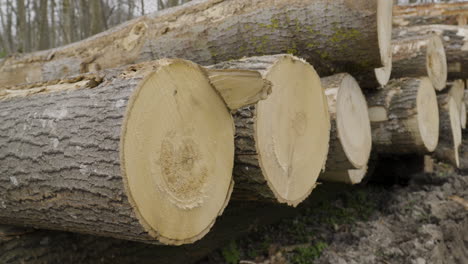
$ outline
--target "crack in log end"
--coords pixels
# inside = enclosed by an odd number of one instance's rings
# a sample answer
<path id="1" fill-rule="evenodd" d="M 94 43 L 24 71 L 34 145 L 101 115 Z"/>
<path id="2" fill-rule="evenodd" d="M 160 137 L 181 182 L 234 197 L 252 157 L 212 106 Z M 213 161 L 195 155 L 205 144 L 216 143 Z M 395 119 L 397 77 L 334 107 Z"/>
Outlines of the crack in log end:
<path id="1" fill-rule="evenodd" d="M 171 138 L 162 141 L 159 159 L 160 168 L 163 180 L 163 183 L 159 187 L 162 191 L 167 193 L 171 198 L 173 203 L 181 209 L 190 209 L 198 207 L 203 203 L 208 171 L 206 166 L 202 162 L 200 150 L 196 142 L 190 138 L 185 138 L 181 140 L 175 140 Z M 173 142 L 180 142 L 177 147 Z"/>

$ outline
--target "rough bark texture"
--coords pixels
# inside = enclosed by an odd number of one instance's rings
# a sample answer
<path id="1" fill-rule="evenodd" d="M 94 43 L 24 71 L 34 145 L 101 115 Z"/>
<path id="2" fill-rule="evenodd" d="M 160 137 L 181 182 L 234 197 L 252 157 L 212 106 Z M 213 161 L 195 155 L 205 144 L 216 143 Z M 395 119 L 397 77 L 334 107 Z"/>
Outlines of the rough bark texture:
<path id="1" fill-rule="evenodd" d="M 393 79 L 384 89 L 367 93 L 367 99 L 371 117 L 373 148 L 376 152 L 384 154 L 398 154 L 421 153 L 428 153 L 418 132 L 416 127 L 408 125 L 408 122 L 412 123 L 416 120 L 418 112 L 416 105 L 416 101 L 420 80 L 413 78 Z M 377 108 L 384 109 L 385 115 L 380 118 L 376 119 L 372 117 L 372 108 Z"/>
<path id="2" fill-rule="evenodd" d="M 468 2 L 456 2 L 454 3 L 437 3 L 412 5 L 408 6 L 402 5 L 395 5 L 393 12 L 394 14 L 393 23 L 395 27 L 414 26 L 421 25 L 436 24 L 459 25 L 466 25 L 468 16 Z"/>
<path id="3" fill-rule="evenodd" d="M 438 90 L 444 89 L 446 85 L 447 71 L 447 65 L 446 58 L 441 37 L 434 34 L 428 34 L 430 35 L 395 39 L 392 42 L 393 53 L 392 60 L 392 78 L 414 77 L 427 76 L 431 79 L 434 87 Z"/>
<path id="4" fill-rule="evenodd" d="M 435 25 L 428 25 L 426 26 L 419 26 L 396 29 L 393 32 L 394 38 L 412 37 L 430 34 L 431 33 L 435 33 L 441 37 L 443 41 L 447 60 L 448 79 L 464 79 L 468 78 L 468 26 Z"/>
<path id="5" fill-rule="evenodd" d="M 234 115 L 236 130 L 236 138 L 235 142 L 236 150 L 234 172 L 233 172 L 235 184 L 232 199 L 241 200 L 268 200 L 273 201 L 277 199 L 269 187 L 261 169 L 259 163 L 255 140 L 255 130 L 254 130 L 256 111 L 254 105 L 238 110 Z"/>
<path id="6" fill-rule="evenodd" d="M 412 77 L 427 76 L 426 59 L 427 50 L 428 46 L 428 40 L 430 37 L 430 35 L 426 36 L 407 39 L 396 39 L 392 40 L 393 52 L 392 63 L 393 67 L 392 72 L 392 78 Z"/>
<path id="7" fill-rule="evenodd" d="M 233 239 L 245 234 L 254 228 L 273 223 L 283 218 L 293 215 L 297 212 L 290 207 L 272 204 L 244 203 L 231 203 L 211 232 L 201 240 L 193 244 L 175 247 L 154 245 L 124 240 L 67 232 L 15 228 L 8 234 L 0 234 L 0 263 L 29 263 L 33 264 L 42 263 L 50 264 L 55 263 L 126 263 L 130 264 L 137 263 L 162 263 L 166 264 L 179 263 L 195 263 L 208 254 Z"/>
<path id="8" fill-rule="evenodd" d="M 347 72 L 366 80 L 374 78 L 374 68 L 382 67 L 377 30 L 377 0 L 339 0 L 335 1 L 323 0 L 272 0 L 262 1 L 240 0 L 199 0 L 174 8 L 143 16 L 85 40 L 56 49 L 8 58 L 0 69 L 0 84 L 5 85 L 58 79 L 70 74 L 117 67 L 126 64 L 166 57 L 174 57 L 186 59 L 205 65 L 209 65 L 219 62 L 246 56 L 285 53 L 291 53 L 304 58 L 313 64 L 320 74 L 330 74 L 334 72 Z"/>
<path id="9" fill-rule="evenodd" d="M 231 202 L 210 233 L 202 239 L 193 244 L 174 247 L 160 246 L 116 239 L 74 233 L 16 228 L 7 233 L 0 232 L 0 263 L 29 263 L 33 264 L 42 263 L 52 264 L 73 263 L 116 263 L 129 264 L 140 263 L 144 264 L 157 263 L 165 264 L 182 263 L 195 263 L 212 251 L 223 246 L 230 241 L 258 228 L 274 223 L 281 219 L 293 216 L 298 213 L 298 209 L 277 204 Z M 311 195 L 300 207 L 304 209 L 317 205 L 340 194 L 344 190 L 350 190 L 349 186 L 342 184 L 333 184 L 319 185 Z"/>
<path id="10" fill-rule="evenodd" d="M 132 68 L 102 72 L 104 79 L 90 87 L 75 88 L 71 90 L 41 94 L 41 87 L 34 96 L 19 96 L 3 100 L 0 105 L 0 222 L 49 229 L 55 229 L 157 243 L 157 239 L 147 232 L 138 219 L 124 189 L 119 156 L 122 123 L 129 98 L 145 76 L 152 72 L 146 68 Z M 148 63 L 147 67 L 157 67 L 158 63 Z"/>

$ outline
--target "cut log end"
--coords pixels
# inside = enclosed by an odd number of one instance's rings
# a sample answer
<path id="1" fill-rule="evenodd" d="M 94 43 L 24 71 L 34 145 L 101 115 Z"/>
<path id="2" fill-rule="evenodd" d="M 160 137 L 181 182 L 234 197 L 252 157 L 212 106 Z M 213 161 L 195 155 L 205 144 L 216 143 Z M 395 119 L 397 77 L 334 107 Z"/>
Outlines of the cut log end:
<path id="1" fill-rule="evenodd" d="M 358 171 L 365 167 L 369 159 L 372 145 L 372 139 L 370 123 L 367 104 L 366 100 L 358 84 L 353 77 L 345 73 L 322 78 L 322 84 L 325 90 L 327 96 L 332 125 L 330 148 L 327 161 L 325 172 L 320 175 L 321 180 L 340 182 L 351 184 L 357 183 L 361 180 L 355 178 L 359 176 Z"/>
<path id="2" fill-rule="evenodd" d="M 426 57 L 426 64 L 427 72 L 428 76 L 432 83 L 435 89 L 439 91 L 443 90 L 446 86 L 447 78 L 447 61 L 444 46 L 441 37 L 434 34 L 429 40 L 427 52 Z"/>
<path id="3" fill-rule="evenodd" d="M 458 168 L 460 166 L 459 153 L 459 148 L 461 144 L 462 140 L 461 126 L 460 125 L 459 110 L 456 102 L 454 98 L 450 98 L 449 103 L 449 110 L 450 124 L 452 137 L 453 149 L 455 164 Z"/>
<path id="4" fill-rule="evenodd" d="M 417 121 L 419 129 L 420 137 L 426 149 L 430 152 L 434 151 L 437 146 L 438 142 L 439 132 L 439 113 L 437 101 L 437 96 L 434 90 L 434 88 L 431 82 L 428 78 L 422 78 L 418 92 L 417 99 Z"/>
<path id="5" fill-rule="evenodd" d="M 348 160 L 356 168 L 361 168 L 367 164 L 370 155 L 372 143 L 371 129 L 370 124 L 367 103 L 365 98 L 358 84 L 352 76 L 347 75 L 342 81 L 337 97 L 336 104 L 336 122 L 338 137 Z"/>
<path id="6" fill-rule="evenodd" d="M 380 85 L 384 85 L 387 84 L 390 78 L 392 69 L 392 47 L 391 43 L 392 35 L 392 21 L 393 5 L 393 1 L 383 0 L 378 0 L 377 20 L 378 36 L 379 47 L 382 65 L 382 68 L 376 68 L 375 71 L 376 78 Z"/>
<path id="7" fill-rule="evenodd" d="M 464 81 L 459 79 L 452 82 L 451 85 L 449 92 L 450 97 L 453 98 L 457 106 L 457 108 L 460 114 L 460 122 L 461 128 L 465 129 L 466 125 L 466 106 L 464 100 L 465 102 L 465 86 Z"/>
<path id="8" fill-rule="evenodd" d="M 460 117 L 460 121 L 462 129 L 466 129 L 467 119 L 467 115 L 466 106 L 464 102 L 461 105 Z"/>
<path id="9" fill-rule="evenodd" d="M 121 140 L 121 156 L 122 172 L 127 193 L 138 218 L 149 234 L 165 244 L 182 244 L 194 242 L 208 232 L 217 216 L 224 210 L 232 189 L 232 176 L 234 149 L 234 140 L 233 121 L 222 99 L 212 87 L 203 70 L 198 66 L 189 62 L 180 60 L 168 60 L 144 81 L 131 98 L 127 110 Z"/>
<path id="10" fill-rule="evenodd" d="M 328 151 L 330 124 L 328 109 L 325 96 L 318 76 L 313 67 L 301 60 L 291 56 L 283 56 L 270 67 L 265 75 L 266 79 L 272 83 L 273 92 L 267 99 L 259 102 L 257 106 L 256 138 L 256 142 L 260 166 L 268 184 L 278 201 L 295 206 L 307 197 L 314 188 L 318 177 L 325 163 Z"/>
<path id="11" fill-rule="evenodd" d="M 447 161 L 457 167 L 460 167 L 459 150 L 461 145 L 462 137 L 462 131 L 460 123 L 460 114 L 456 99 L 451 96 L 450 93 L 438 95 L 438 100 L 440 111 L 440 141 L 435 154 L 437 158 Z"/>

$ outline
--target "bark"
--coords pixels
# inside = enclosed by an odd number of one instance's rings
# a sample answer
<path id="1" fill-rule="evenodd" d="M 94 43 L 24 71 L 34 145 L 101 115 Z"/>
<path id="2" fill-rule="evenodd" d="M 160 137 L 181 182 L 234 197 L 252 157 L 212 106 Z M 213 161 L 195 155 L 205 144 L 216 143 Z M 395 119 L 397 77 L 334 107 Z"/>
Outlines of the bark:
<path id="1" fill-rule="evenodd" d="M 64 43 L 67 44 L 76 41 L 76 36 L 75 31 L 76 33 L 75 24 L 75 18 L 74 11 L 71 0 L 63 0 L 62 5 L 62 15 L 61 20 L 63 24 L 62 25 L 62 30 L 64 38 Z M 42 79 L 35 79 L 31 81 L 29 82 L 36 82 L 44 80 Z M 74 72 L 70 74 L 77 74 L 80 72 Z M 56 78 L 53 79 L 59 79 L 60 77 Z M 47 79 L 50 80 L 52 79 Z"/>
<path id="2" fill-rule="evenodd" d="M 295 216 L 299 211 L 294 208 L 276 204 L 232 202 L 228 207 L 210 233 L 203 239 L 193 244 L 174 247 L 160 246 L 116 239 L 74 233 L 16 228 L 8 235 L 0 235 L 0 263 L 29 263 L 33 264 L 40 263 L 56 264 L 69 263 L 132 263 L 150 264 L 196 263 L 212 251 L 222 247 L 230 241 L 245 235 L 253 230 L 270 225 L 286 218 Z M 349 190 L 349 186 L 334 184 L 321 184 L 301 206 L 301 210 L 307 209 L 332 199 L 345 190 Z"/>
<path id="3" fill-rule="evenodd" d="M 461 79 L 468 79 L 468 26 L 433 25 L 428 25 L 426 26 L 419 26 L 396 29 L 393 31 L 394 38 L 409 37 L 434 33 L 438 35 L 442 38 L 446 54 L 448 73 L 448 80 Z"/>
<path id="4" fill-rule="evenodd" d="M 6 17 L 7 15 L 6 21 L 7 19 L 6 28 L 6 35 L 8 36 L 9 42 L 11 49 L 11 51 L 18 52 L 18 50 L 19 49 L 15 48 L 16 44 L 13 38 L 12 30 L 13 26 L 12 19 L 12 15 L 13 11 L 11 9 L 11 1 L 9 0 L 6 1 L 7 6 L 6 10 L 7 12 Z"/>
<path id="5" fill-rule="evenodd" d="M 392 63 L 392 78 L 414 77 L 428 76 L 434 87 L 438 90 L 444 89 L 446 85 L 447 75 L 447 62 L 442 40 L 441 37 L 434 34 L 423 36 L 419 36 L 408 38 L 397 38 L 392 41 L 393 52 Z"/>
<path id="6" fill-rule="evenodd" d="M 247 107 L 240 109 L 233 114 L 236 128 L 235 144 L 236 148 L 234 172 L 235 189 L 233 195 L 234 200 L 253 200 L 286 203 L 295 207 L 306 198 L 315 186 L 315 180 L 324 165 L 328 149 L 329 131 L 329 121 L 325 98 L 317 75 L 310 65 L 292 56 L 284 55 L 255 57 L 235 61 L 231 61 L 211 66 L 212 69 L 233 69 L 258 70 L 266 80 L 271 82 L 272 94 L 265 100 Z M 304 138 L 315 137 L 311 131 L 324 131 L 315 135 L 319 144 L 304 141 Z M 297 163 L 297 159 L 308 160 L 313 165 L 304 171 L 303 165 Z M 310 108 L 306 105 L 315 105 L 319 108 L 312 114 Z M 308 80 L 306 86 L 298 80 Z M 305 101 L 298 99 L 297 94 L 301 97 L 306 97 Z M 276 167 L 271 164 L 280 164 L 281 168 Z M 314 119 L 312 115 L 319 116 L 319 119 Z M 299 74 L 300 76 L 288 76 L 292 74 Z M 302 186 L 297 186 L 298 182 L 302 182 Z M 296 86 L 291 82 L 300 83 Z M 312 79 L 315 85 L 310 85 Z M 288 135 L 286 140 L 283 135 Z"/>
<path id="7" fill-rule="evenodd" d="M 90 6 L 91 12 L 91 35 L 94 35 L 103 31 L 104 29 L 101 0 L 93 0 L 95 1 L 91 1 L 91 8 Z M 118 66 L 120 65 L 115 65 Z"/>
<path id="8" fill-rule="evenodd" d="M 90 10 L 89 5 L 87 0 L 80 0 L 80 25 L 81 31 L 80 29 L 81 35 L 81 39 L 83 39 L 90 36 Z M 120 19 L 119 22 L 120 24 Z"/>
<path id="9" fill-rule="evenodd" d="M 418 153 L 427 153 L 433 151 L 437 145 L 439 117 L 438 118 L 437 104 L 435 92 L 428 78 L 404 78 L 400 79 L 392 80 L 384 89 L 367 94 L 372 131 L 373 147 L 377 153 L 396 155 Z M 422 99 L 418 104 L 418 97 Z M 424 93 L 420 97 L 418 93 Z"/>
<path id="10" fill-rule="evenodd" d="M 147 77 L 158 70 L 177 75 L 177 68 L 200 70 L 199 76 L 206 76 L 196 65 L 181 61 L 164 60 L 121 69 L 111 70 L 95 75 L 84 75 L 57 83 L 38 84 L 34 87 L 19 87 L 0 91 L 2 102 L 0 106 L 0 190 L 0 221 L 4 223 L 85 233 L 151 243 L 181 244 L 189 243 L 201 238 L 210 228 L 220 211 L 216 212 L 205 229 L 194 228 L 201 233 L 190 237 L 169 237 L 162 234 L 164 228 L 157 229 L 144 214 L 132 184 L 131 160 L 126 143 L 132 133 L 130 112 L 137 108 L 137 96 L 145 91 Z M 205 202 L 214 199 L 229 199 L 225 192 L 220 198 L 213 194 L 193 207 L 179 209 L 179 218 L 168 216 L 170 223 L 181 221 L 190 226 L 189 216 L 183 213 L 195 208 L 202 215 Z M 203 104 L 219 105 L 226 111 L 227 123 L 220 119 L 215 120 L 227 125 L 227 131 L 232 131 L 232 120 L 220 97 L 210 89 L 217 101 L 203 102 L 204 99 L 192 98 Z M 226 178 L 230 185 L 232 164 L 223 160 L 222 153 L 217 156 L 217 166 L 228 166 L 226 176 L 218 173 L 216 179 Z M 178 175 L 176 165 L 185 163 L 169 160 L 167 171 Z M 198 179 L 197 172 L 187 167 L 193 178 L 209 186 L 212 180 Z M 196 166 L 201 166 L 188 152 L 183 158 Z M 137 140 L 147 140 L 138 137 L 134 143 L 143 152 L 143 144 Z M 151 184 L 150 188 L 165 191 L 165 187 Z M 226 184 L 220 181 L 216 188 L 223 190 Z M 166 161 L 161 154 L 160 166 L 166 166 Z M 233 143 L 219 141 L 217 145 L 231 144 L 233 153 Z M 164 215 L 168 214 L 171 206 L 166 204 Z M 188 183 L 174 180 L 183 188 Z M 157 206 L 161 201 L 152 199 L 152 205 Z M 144 177 L 146 173 L 144 169 L 137 177 Z M 185 96 L 182 88 L 176 95 Z M 158 180 L 150 168 L 154 181 Z M 212 171 L 212 166 L 207 166 L 207 170 Z M 164 129 L 160 119 L 160 130 Z M 216 136 L 212 140 L 222 140 Z M 205 214 L 203 218 L 212 218 Z M 207 174 L 208 179 L 214 179 Z"/>
<path id="11" fill-rule="evenodd" d="M 20 49 L 17 51 L 22 53 L 30 51 L 30 40 L 28 36 L 26 17 L 26 12 L 24 0 L 17 0 L 16 2 L 16 6 L 17 24 L 18 32 L 16 33 L 18 37 L 18 45 L 20 45 Z"/>
<path id="12" fill-rule="evenodd" d="M 55 0 L 51 0 L 50 3 L 50 18 L 51 20 L 49 38 L 50 36 L 49 44 L 50 42 L 50 47 L 48 48 L 52 48 L 56 46 L 56 20 L 55 16 L 56 16 L 55 12 L 55 8 L 56 4 L 55 5 Z"/>
<path id="13" fill-rule="evenodd" d="M 379 29 L 381 34 L 381 49 L 389 46 L 390 36 L 385 33 L 390 30 L 382 22 L 378 28 L 378 18 L 390 17 L 391 8 L 383 8 L 382 14 L 377 15 L 377 2 L 383 7 L 391 1 L 359 0 L 341 0 L 337 1 L 319 0 L 295 1 L 285 0 L 252 1 L 248 0 L 204 0 L 191 2 L 182 6 L 147 15 L 131 21 L 91 38 L 58 49 L 36 53 L 10 60 L 0 70 L 0 83 L 4 85 L 16 84 L 25 82 L 57 79 L 70 74 L 76 74 L 81 71 L 75 65 L 94 63 L 99 64 L 102 69 L 111 68 L 136 62 L 152 60 L 164 57 L 174 57 L 187 59 L 203 65 L 209 65 L 246 56 L 285 53 L 291 53 L 306 59 L 314 65 L 320 74 L 329 74 L 335 72 L 349 72 L 355 76 L 367 81 L 375 80 L 374 69 L 391 63 L 391 49 L 379 51 Z M 26 80 L 31 69 L 40 74 L 33 80 Z M 17 73 L 11 74 L 14 68 Z M 51 68 L 58 69 L 52 72 Z"/>
<path id="14" fill-rule="evenodd" d="M 50 48 L 49 40 L 49 36 L 50 32 L 49 33 L 48 14 L 48 0 L 42 0 L 40 1 L 39 12 L 39 31 L 38 29 L 39 35 L 39 44 L 38 46 L 39 50 L 42 50 Z"/>
<path id="15" fill-rule="evenodd" d="M 468 2 L 461 2 L 447 3 L 435 3 L 419 5 L 401 6 L 396 5 L 393 10 L 394 14 L 393 23 L 395 27 L 416 26 L 434 24 L 459 25 L 466 25 L 468 16 Z"/>
<path id="16" fill-rule="evenodd" d="M 11 28 L 9 24 L 7 24 L 5 20 L 9 21 L 8 20 L 8 17 L 11 17 L 11 14 L 7 13 L 6 18 L 2 8 L 0 8 L 0 20 L 3 31 L 3 39 L 5 44 L 4 49 L 4 50 L 7 54 L 11 52 L 12 46 L 11 42 L 12 44 Z M 8 12 L 9 0 L 6 1 L 6 9 Z"/>

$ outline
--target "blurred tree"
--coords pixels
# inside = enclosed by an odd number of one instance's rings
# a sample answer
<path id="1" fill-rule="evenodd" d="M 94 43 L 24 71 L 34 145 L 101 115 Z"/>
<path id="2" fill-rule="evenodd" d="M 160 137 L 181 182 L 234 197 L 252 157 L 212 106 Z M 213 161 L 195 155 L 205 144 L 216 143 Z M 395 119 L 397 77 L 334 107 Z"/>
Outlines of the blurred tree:
<path id="1" fill-rule="evenodd" d="M 0 0 L 0 58 L 7 54 L 28 52 L 47 49 L 71 43 L 88 37 L 140 15 L 144 15 L 150 12 L 183 4 L 191 0 L 74 0 Z"/>

